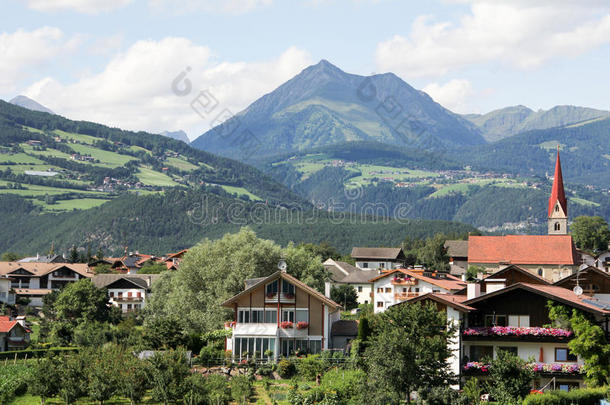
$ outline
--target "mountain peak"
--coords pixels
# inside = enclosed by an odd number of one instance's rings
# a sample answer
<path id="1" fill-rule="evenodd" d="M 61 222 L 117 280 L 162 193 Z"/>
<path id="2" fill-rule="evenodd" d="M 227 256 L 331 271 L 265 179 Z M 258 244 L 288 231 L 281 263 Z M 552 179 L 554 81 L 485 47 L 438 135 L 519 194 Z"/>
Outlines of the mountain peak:
<path id="1" fill-rule="evenodd" d="M 15 105 L 35 111 L 44 112 L 52 114 L 56 114 L 53 111 L 44 106 L 32 99 L 26 96 L 22 95 L 18 95 L 8 102 Z"/>

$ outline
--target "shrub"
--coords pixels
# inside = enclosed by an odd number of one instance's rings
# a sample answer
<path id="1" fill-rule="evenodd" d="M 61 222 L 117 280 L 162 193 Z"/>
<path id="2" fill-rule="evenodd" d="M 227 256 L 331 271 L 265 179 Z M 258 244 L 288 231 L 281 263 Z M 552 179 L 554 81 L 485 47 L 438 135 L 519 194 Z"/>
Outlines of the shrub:
<path id="1" fill-rule="evenodd" d="M 283 359 L 278 362 L 277 367 L 277 371 L 281 378 L 289 378 L 293 376 L 295 372 L 295 366 L 293 362 L 289 359 Z"/>
<path id="2" fill-rule="evenodd" d="M 1 365 L 0 368 L 0 404 L 9 403 L 13 397 L 24 394 L 27 390 L 27 383 L 33 370 L 29 367 L 8 365 L 10 366 Z"/>
<path id="3" fill-rule="evenodd" d="M 243 375 L 239 375 L 232 378 L 231 383 L 231 395 L 235 401 L 239 404 L 244 404 L 248 403 L 248 399 L 252 394 L 252 384 L 249 378 Z"/>
<path id="4" fill-rule="evenodd" d="M 366 373 L 361 370 L 354 370 L 332 369 L 323 375 L 320 387 L 324 392 L 334 392 L 339 400 L 344 401 L 350 400 L 354 403 L 363 403 L 364 389 L 366 378 Z"/>
<path id="5" fill-rule="evenodd" d="M 207 395 L 208 403 L 218 405 L 223 405 L 228 403 L 230 398 L 229 391 L 227 384 L 227 379 L 224 375 L 215 374 L 208 377 L 206 383 Z"/>
<path id="6" fill-rule="evenodd" d="M 215 347 L 210 345 L 201 348 L 199 354 L 198 363 L 202 365 L 206 365 L 210 364 L 213 365 L 217 362 L 224 357 L 224 354 Z"/>
<path id="7" fill-rule="evenodd" d="M 568 392 L 562 391 L 551 391 L 544 394 L 533 394 L 526 397 L 522 405 L 558 405 L 574 403 L 581 405 L 594 405 L 599 403 L 599 400 L 607 398 L 610 393 L 610 387 L 602 387 L 600 388 L 594 388 L 576 389 Z"/>
<path id="8" fill-rule="evenodd" d="M 306 357 L 298 360 L 296 366 L 296 370 L 298 375 L 302 378 L 306 380 L 313 380 L 319 375 L 323 374 L 327 368 L 323 361 L 321 360 L 319 355 L 310 355 Z"/>

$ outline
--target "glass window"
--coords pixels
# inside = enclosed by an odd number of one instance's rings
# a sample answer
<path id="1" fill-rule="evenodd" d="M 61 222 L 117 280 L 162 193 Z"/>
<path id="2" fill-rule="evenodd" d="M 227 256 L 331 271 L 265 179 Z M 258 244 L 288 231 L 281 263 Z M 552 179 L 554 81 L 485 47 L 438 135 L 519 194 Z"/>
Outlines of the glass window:
<path id="1" fill-rule="evenodd" d="M 485 326 L 489 327 L 492 326 L 507 326 L 507 319 L 506 315 L 485 315 Z"/>
<path id="2" fill-rule="evenodd" d="M 266 285 L 266 294 L 269 295 L 273 296 L 273 295 L 277 294 L 278 290 L 278 280 L 276 280 Z"/>
<path id="3" fill-rule="evenodd" d="M 492 358 L 493 356 L 493 346 L 481 346 L 473 345 L 475 346 L 470 346 L 470 361 L 477 361 L 477 362 L 482 360 L 485 358 Z"/>
<path id="4" fill-rule="evenodd" d="M 392 291 L 393 290 L 389 287 L 386 287 L 385 290 L 386 293 L 391 293 Z"/>
<path id="5" fill-rule="evenodd" d="M 264 321 L 264 310 L 252 310 L 252 323 L 263 323 Z"/>
<path id="6" fill-rule="evenodd" d="M 383 288 L 379 287 L 377 289 L 377 293 L 383 293 Z"/>
<path id="7" fill-rule="evenodd" d="M 576 362 L 577 360 L 577 356 L 572 353 L 568 348 L 556 348 L 555 351 L 555 361 L 558 362 Z"/>
<path id="8" fill-rule="evenodd" d="M 529 315 L 509 315 L 508 320 L 508 326 L 515 327 L 529 327 Z"/>
<path id="9" fill-rule="evenodd" d="M 368 268 L 368 264 L 369 263 L 366 262 L 362 263 L 362 268 Z"/>
<path id="10" fill-rule="evenodd" d="M 277 323 L 277 310 L 273 309 L 271 310 L 267 309 L 266 311 L 265 309 L 265 323 Z"/>
<path id="11" fill-rule="evenodd" d="M 362 292 L 363 291 L 363 287 L 362 286 L 358 286 L 357 289 L 358 292 Z"/>
<path id="12" fill-rule="evenodd" d="M 518 355 L 518 348 L 516 347 L 508 346 L 510 347 L 505 346 L 498 347 L 498 350 L 505 351 L 509 352 L 514 355 Z"/>
<path id="13" fill-rule="evenodd" d="M 296 322 L 308 322 L 308 310 L 306 309 L 297 309 L 296 314 Z"/>
<path id="14" fill-rule="evenodd" d="M 293 285 L 285 280 L 282 280 L 282 293 L 288 295 L 294 295 L 295 291 L 294 285 Z"/>
<path id="15" fill-rule="evenodd" d="M 384 304 L 384 302 L 382 301 L 378 301 L 377 303 L 377 307 L 379 308 L 383 308 Z"/>
<path id="16" fill-rule="evenodd" d="M 294 323 L 295 321 L 295 314 L 294 309 L 286 309 L 282 310 L 282 317 L 281 321 L 284 322 L 288 321 Z"/>

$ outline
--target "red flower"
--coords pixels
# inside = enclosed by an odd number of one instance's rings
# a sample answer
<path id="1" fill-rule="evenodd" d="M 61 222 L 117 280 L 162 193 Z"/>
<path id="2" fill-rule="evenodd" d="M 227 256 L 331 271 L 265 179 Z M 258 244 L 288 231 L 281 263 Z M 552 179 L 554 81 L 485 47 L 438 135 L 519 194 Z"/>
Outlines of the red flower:
<path id="1" fill-rule="evenodd" d="M 280 327 L 284 329 L 288 329 L 293 328 L 293 323 L 289 321 L 283 321 L 285 322 L 281 322 Z"/>
<path id="2" fill-rule="evenodd" d="M 297 329 L 304 329 L 308 328 L 309 324 L 308 322 L 300 321 L 302 322 L 298 322 L 296 326 Z"/>

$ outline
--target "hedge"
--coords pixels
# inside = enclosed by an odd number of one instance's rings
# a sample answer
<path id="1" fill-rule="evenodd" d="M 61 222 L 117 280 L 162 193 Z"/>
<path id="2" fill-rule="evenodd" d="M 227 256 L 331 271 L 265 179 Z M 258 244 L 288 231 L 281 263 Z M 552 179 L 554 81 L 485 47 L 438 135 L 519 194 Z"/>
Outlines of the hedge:
<path id="1" fill-rule="evenodd" d="M 35 358 L 44 357 L 48 353 L 56 354 L 68 352 L 78 351 L 78 347 L 52 347 L 54 348 L 40 349 L 36 349 L 13 351 L 8 351 L 0 352 L 0 360 L 14 360 L 16 355 L 18 359 L 31 358 Z"/>
<path id="2" fill-rule="evenodd" d="M 606 399 L 610 397 L 610 387 L 603 387 L 601 388 L 595 388 L 575 389 L 568 392 L 562 391 L 553 391 L 543 394 L 532 394 L 526 397 L 522 405 L 568 405 L 573 403 L 581 405 L 597 405 L 601 399 Z"/>

